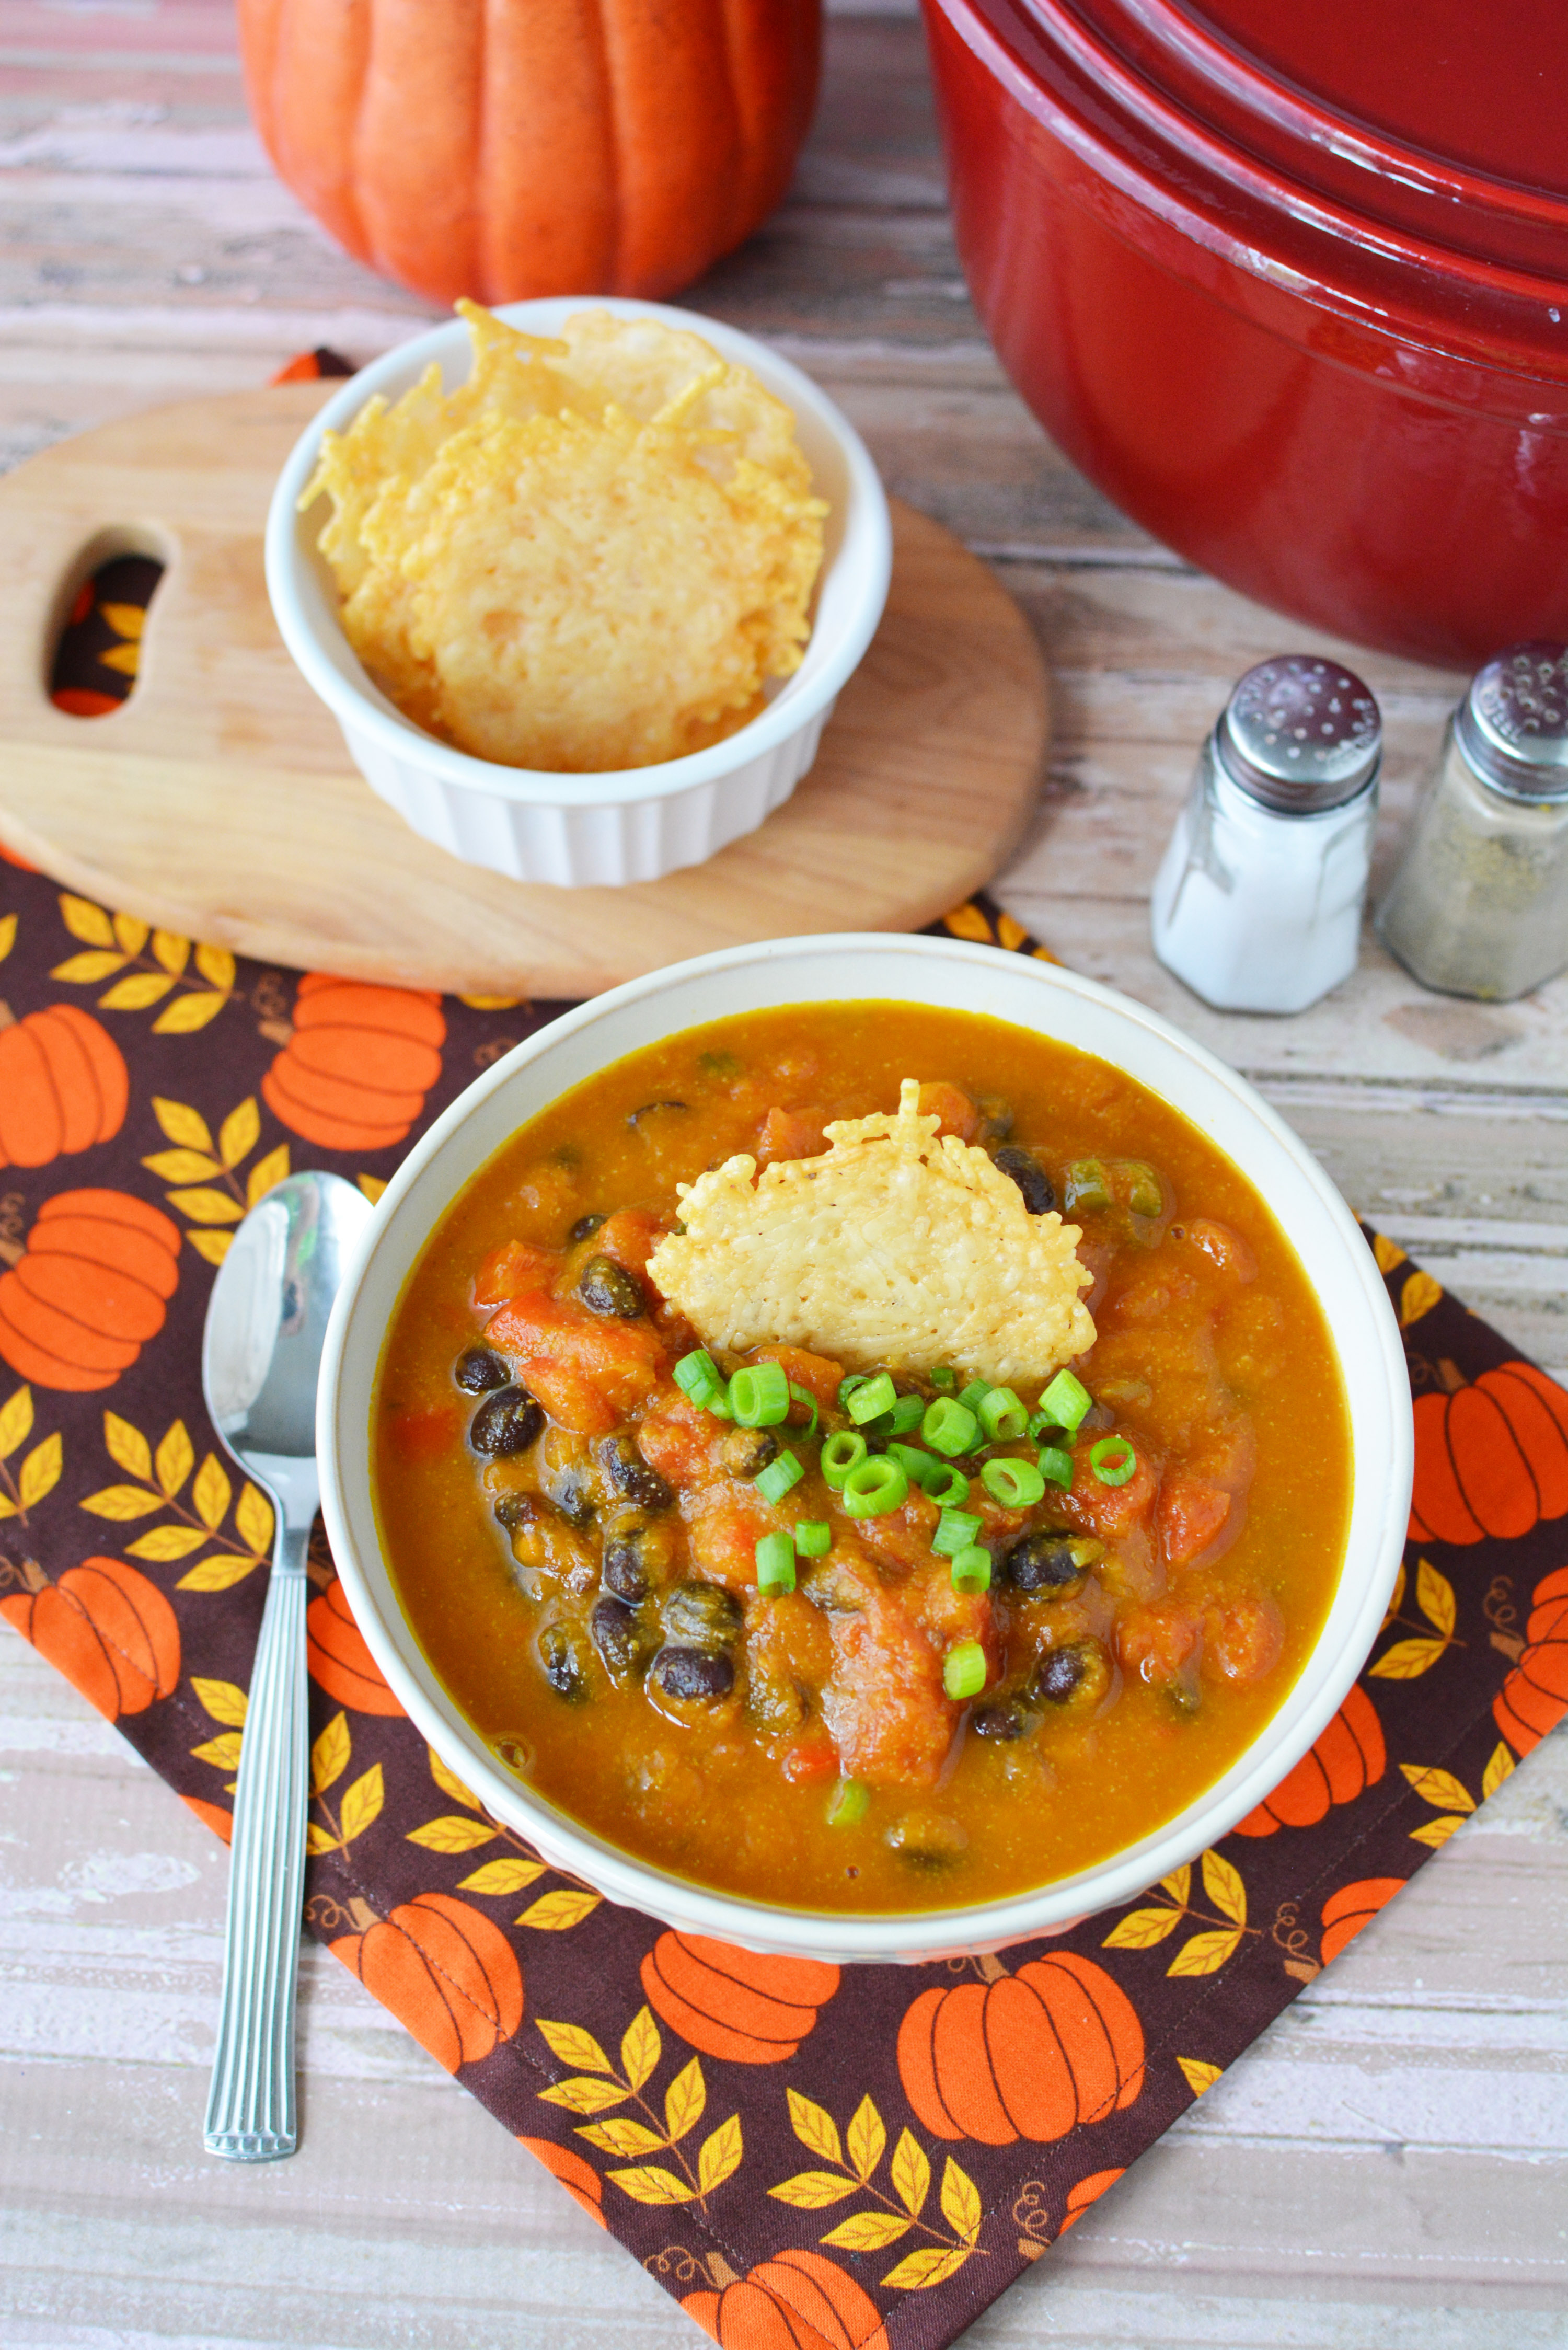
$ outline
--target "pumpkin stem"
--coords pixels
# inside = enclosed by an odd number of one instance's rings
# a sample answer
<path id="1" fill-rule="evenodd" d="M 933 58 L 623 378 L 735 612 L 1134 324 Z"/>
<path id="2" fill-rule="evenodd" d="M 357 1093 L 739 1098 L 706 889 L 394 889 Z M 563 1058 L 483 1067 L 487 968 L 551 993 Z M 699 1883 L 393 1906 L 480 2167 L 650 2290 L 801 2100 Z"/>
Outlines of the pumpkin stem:
<path id="1" fill-rule="evenodd" d="M 1287 1959 L 1283 1963 L 1283 1971 L 1304 1984 L 1313 1981 L 1321 1970 L 1320 1966 L 1313 1960 L 1303 1959 Z"/>
<path id="2" fill-rule="evenodd" d="M 16 1016 L 7 1003 L 0 998 L 0 1032 L 16 1024 Z"/>
<path id="3" fill-rule="evenodd" d="M 17 1560 L 0 1558 L 0 1587 L 9 1584 L 18 1584 L 29 1594 L 36 1594 L 48 1587 L 49 1579 L 38 1563 L 29 1557 Z"/>
<path id="4" fill-rule="evenodd" d="M 370 1904 L 363 1897 L 352 1897 L 346 1906 L 347 1914 L 355 1932 L 366 1933 L 381 1921 Z"/>
<path id="5" fill-rule="evenodd" d="M 286 1046 L 292 1041 L 295 1033 L 292 1024 L 285 1019 L 264 1019 L 258 1023 L 258 1033 L 264 1037 L 280 1046 Z"/>
<path id="6" fill-rule="evenodd" d="M 715 2290 L 722 2292 L 729 2286 L 740 2281 L 737 2274 L 719 2252 L 713 2252 L 709 2255 L 706 2264 L 711 2282 Z"/>
<path id="7" fill-rule="evenodd" d="M 1518 1638 L 1493 1629 L 1490 1637 L 1490 1645 L 1514 1663 L 1518 1662 L 1523 1651 L 1524 1642 Z"/>
<path id="8" fill-rule="evenodd" d="M 1463 1374 L 1450 1358 L 1439 1358 L 1437 1365 L 1438 1378 L 1445 1392 L 1451 1394 L 1456 1393 L 1469 1384 Z"/>
<path id="9" fill-rule="evenodd" d="M 991 1983 L 1005 1978 L 1008 1971 L 995 1954 L 986 1953 L 974 1961 L 981 1981 Z"/>
<path id="10" fill-rule="evenodd" d="M 15 1267 L 25 1253 L 24 1243 L 7 1239 L 0 1238 L 0 1263 L 8 1267 Z"/>

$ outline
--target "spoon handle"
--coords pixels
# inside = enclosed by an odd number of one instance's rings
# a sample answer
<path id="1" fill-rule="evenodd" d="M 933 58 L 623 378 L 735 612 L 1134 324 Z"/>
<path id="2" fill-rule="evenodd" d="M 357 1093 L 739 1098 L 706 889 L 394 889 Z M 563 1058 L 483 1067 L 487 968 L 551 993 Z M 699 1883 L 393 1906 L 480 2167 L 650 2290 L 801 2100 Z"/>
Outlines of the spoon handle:
<path id="1" fill-rule="evenodd" d="M 222 1997 L 213 2069 L 204 2127 L 206 2150 L 237 2161 L 258 2162 L 292 2155 L 297 2141 L 294 2051 L 296 1989 L 306 1825 L 308 1722 L 306 1614 L 309 1587 L 305 1570 L 309 1528 L 290 1528 L 279 1513 L 279 1529 L 250 1690 L 236 1791 Z"/>

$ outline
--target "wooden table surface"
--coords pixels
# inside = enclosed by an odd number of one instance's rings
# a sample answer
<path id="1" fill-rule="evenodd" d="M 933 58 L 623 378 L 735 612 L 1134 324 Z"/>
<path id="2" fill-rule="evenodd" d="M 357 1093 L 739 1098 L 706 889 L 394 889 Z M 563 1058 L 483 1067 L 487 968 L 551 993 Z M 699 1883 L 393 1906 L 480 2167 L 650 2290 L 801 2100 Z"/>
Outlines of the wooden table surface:
<path id="1" fill-rule="evenodd" d="M 1427 996 L 1368 941 L 1359 973 L 1326 1003 L 1291 1022 L 1209 1014 L 1152 962 L 1145 895 L 1198 743 L 1236 674 L 1267 651 L 1323 646 L 1188 568 L 1123 520 L 1056 455 L 1004 380 L 969 305 L 950 238 L 919 29 L 897 1 L 831 22 L 825 102 L 790 201 L 758 237 L 695 290 L 693 304 L 771 338 L 826 383 L 863 429 L 891 487 L 985 553 L 1038 628 L 1055 691 L 1056 743 L 1039 816 L 1000 894 L 1073 965 L 1158 1006 L 1247 1072 L 1307 1137 L 1350 1199 L 1548 1367 L 1568 1370 L 1568 982 L 1506 1008 Z M 199 2149 L 220 1958 L 226 1856 L 62 1680 L 7 1632 L 0 1663 L 0 2350 L 676 2350 L 698 2339 L 674 2306 L 326 1954 L 307 1950 L 303 1969 L 303 2152 L 254 2173 L 206 2161 Z M 1055 2338 L 1076 2345 L 1524 2350 L 1568 2340 L 1568 1737 L 1561 1730 L 1089 2217 L 971 2331 L 966 2350 Z M 275 180 L 245 121 L 228 0 L 0 0 L 0 463 L 137 406 L 255 383 L 298 349 L 327 342 L 361 361 L 416 329 L 431 312 L 339 256 Z M 1371 654 L 1355 659 L 1383 702 L 1389 747 L 1384 862 L 1458 681 Z"/>

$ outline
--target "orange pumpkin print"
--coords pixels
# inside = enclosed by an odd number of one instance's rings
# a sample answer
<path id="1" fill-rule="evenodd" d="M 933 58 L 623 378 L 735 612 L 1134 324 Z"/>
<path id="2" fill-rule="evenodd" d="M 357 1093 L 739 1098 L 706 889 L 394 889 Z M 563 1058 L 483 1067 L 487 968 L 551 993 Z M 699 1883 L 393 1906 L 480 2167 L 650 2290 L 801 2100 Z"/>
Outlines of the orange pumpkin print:
<path id="1" fill-rule="evenodd" d="M 1568 1711 L 1568 1566 L 1552 1571 L 1535 1589 L 1523 1651 L 1493 1702 L 1494 1720 L 1502 1734 L 1520 1756 L 1531 1752 Z"/>
<path id="2" fill-rule="evenodd" d="M 602 2211 L 603 2186 L 598 2175 L 586 2160 L 576 2152 L 546 2139 L 521 2137 L 518 2142 L 535 2156 L 557 2179 L 576 2202 L 603 2229 L 607 2224 Z"/>
<path id="3" fill-rule="evenodd" d="M 94 1556 L 66 1571 L 54 1584 L 36 1563 L 26 1559 L 10 1569 L 23 1591 L 0 1601 L 0 1613 L 109 1721 L 142 1712 L 174 1691 L 181 1673 L 181 1643 L 177 1619 L 168 1599 L 140 1570 L 113 1557 Z"/>
<path id="4" fill-rule="evenodd" d="M 898 2064 L 905 2093 L 923 2126 L 940 2139 L 969 2138 L 992 2145 L 1058 2140 L 1081 2123 L 1104 2120 L 1135 2102 L 1144 2084 L 1145 2049 L 1142 2028 L 1130 2001 L 1103 1968 L 1069 1950 L 1027 1961 L 1015 1974 L 926 1991 L 907 2012 L 898 2036 Z"/>
<path id="5" fill-rule="evenodd" d="M 200 1821 L 226 1844 L 233 1843 L 233 1814 L 224 1807 L 202 1798 L 183 1795 L 181 1799 Z"/>
<path id="6" fill-rule="evenodd" d="M 275 1116 L 292 1131 L 327 1149 L 360 1152 L 379 1150 L 403 1141 L 423 1109 L 426 1095 L 440 1075 L 446 1026 L 439 993 L 375 986 L 313 972 L 299 981 L 291 1036 L 260 1083 L 263 1097 Z"/>
<path id="7" fill-rule="evenodd" d="M 1332 1806 L 1351 1802 L 1383 1777 L 1386 1762 L 1384 1737 L 1376 1711 L 1364 1690 L 1357 1683 L 1312 1749 L 1261 1804 L 1239 1823 L 1233 1833 L 1254 1837 L 1273 1834 L 1281 1826 L 1307 1827 L 1321 1822 Z"/>
<path id="8" fill-rule="evenodd" d="M 331 1698 L 351 1711 L 386 1716 L 401 1715 L 404 1711 L 379 1670 L 353 1617 L 340 1581 L 335 1580 L 310 1605 L 306 1617 L 308 1672 Z"/>
<path id="9" fill-rule="evenodd" d="M 1064 2234 L 1107 2189 L 1125 2175 L 1125 2167 L 1105 2169 L 1088 2176 L 1078 2181 L 1068 2193 L 1064 2215 L 1058 2234 Z"/>
<path id="10" fill-rule="evenodd" d="M 123 1125 L 129 1098 L 129 1071 L 120 1050 L 103 1025 L 78 1006 L 59 1003 L 14 1022 L 0 1005 L 0 1167 L 36 1168 L 112 1139 Z"/>
<path id="11" fill-rule="evenodd" d="M 753 2064 L 782 2063 L 793 2058 L 817 2022 L 817 2011 L 836 1994 L 841 1978 L 838 1966 L 804 1959 L 761 1956 L 706 1937 L 670 1932 L 664 1932 L 640 1964 L 643 1991 L 655 2012 L 690 2045 L 715 2058 Z"/>
<path id="12" fill-rule="evenodd" d="M 0 1280 L 0 1356 L 21 1378 L 48 1388 L 78 1392 L 107 1388 L 136 1360 L 143 1346 L 161 1331 L 179 1278 L 180 1229 L 160 1210 L 123 1191 L 93 1189 L 57 1192 L 41 1205 L 25 1250 Z"/>
<path id="13" fill-rule="evenodd" d="M 451 1896 L 421 1894 L 379 1920 L 362 1900 L 349 1905 L 362 1929 L 331 1942 L 331 1950 L 449 2073 L 485 2058 L 517 2032 L 524 2011 L 524 1986 L 516 1956 L 499 1929 L 478 1910 Z"/>
<path id="14" fill-rule="evenodd" d="M 1507 1540 L 1529 1533 L 1538 1522 L 1568 1514 L 1568 1394 L 1532 1364 L 1515 1359 L 1481 1374 L 1473 1385 L 1460 1384 L 1451 1393 L 1421 1395 L 1414 1406 L 1416 1452 L 1410 1538 L 1469 1546 L 1487 1536 Z"/>
<path id="15" fill-rule="evenodd" d="M 726 2350 L 888 2350 L 888 2337 L 878 2310 L 857 2282 L 826 2257 L 815 2251 L 788 2250 L 755 2266 L 744 2280 L 732 2275 L 719 2289 L 684 2296 L 680 2306 Z M 710 2269 L 723 2275 L 724 2263 L 711 2258 Z"/>
<path id="16" fill-rule="evenodd" d="M 1401 1888 L 1407 1880 L 1396 1877 L 1378 1877 L 1355 1881 L 1338 1889 L 1323 1906 L 1322 1963 L 1326 1966 Z"/>

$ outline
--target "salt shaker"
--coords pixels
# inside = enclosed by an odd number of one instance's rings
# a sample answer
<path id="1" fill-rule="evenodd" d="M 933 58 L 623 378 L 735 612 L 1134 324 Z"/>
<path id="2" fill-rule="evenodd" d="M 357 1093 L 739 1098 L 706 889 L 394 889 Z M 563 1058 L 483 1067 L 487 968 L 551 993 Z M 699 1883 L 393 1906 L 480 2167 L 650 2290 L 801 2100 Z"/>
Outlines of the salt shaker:
<path id="1" fill-rule="evenodd" d="M 1277 1013 L 1302 1011 L 1350 974 L 1355 966 L 1376 809 L 1382 742 L 1379 707 L 1363 681 L 1339 663 L 1309 655 L 1266 660 L 1243 676 L 1202 749 L 1188 799 L 1156 879 L 1151 908 L 1154 949 L 1161 961 L 1198 995 L 1218 1008 Z"/>
<path id="2" fill-rule="evenodd" d="M 1480 669 L 1449 724 L 1437 773 L 1417 810 L 1412 832 L 1376 920 L 1381 940 L 1423 985 L 1446 993 L 1492 1001 L 1516 999 L 1568 966 L 1568 646 L 1551 641 L 1521 644 Z"/>

